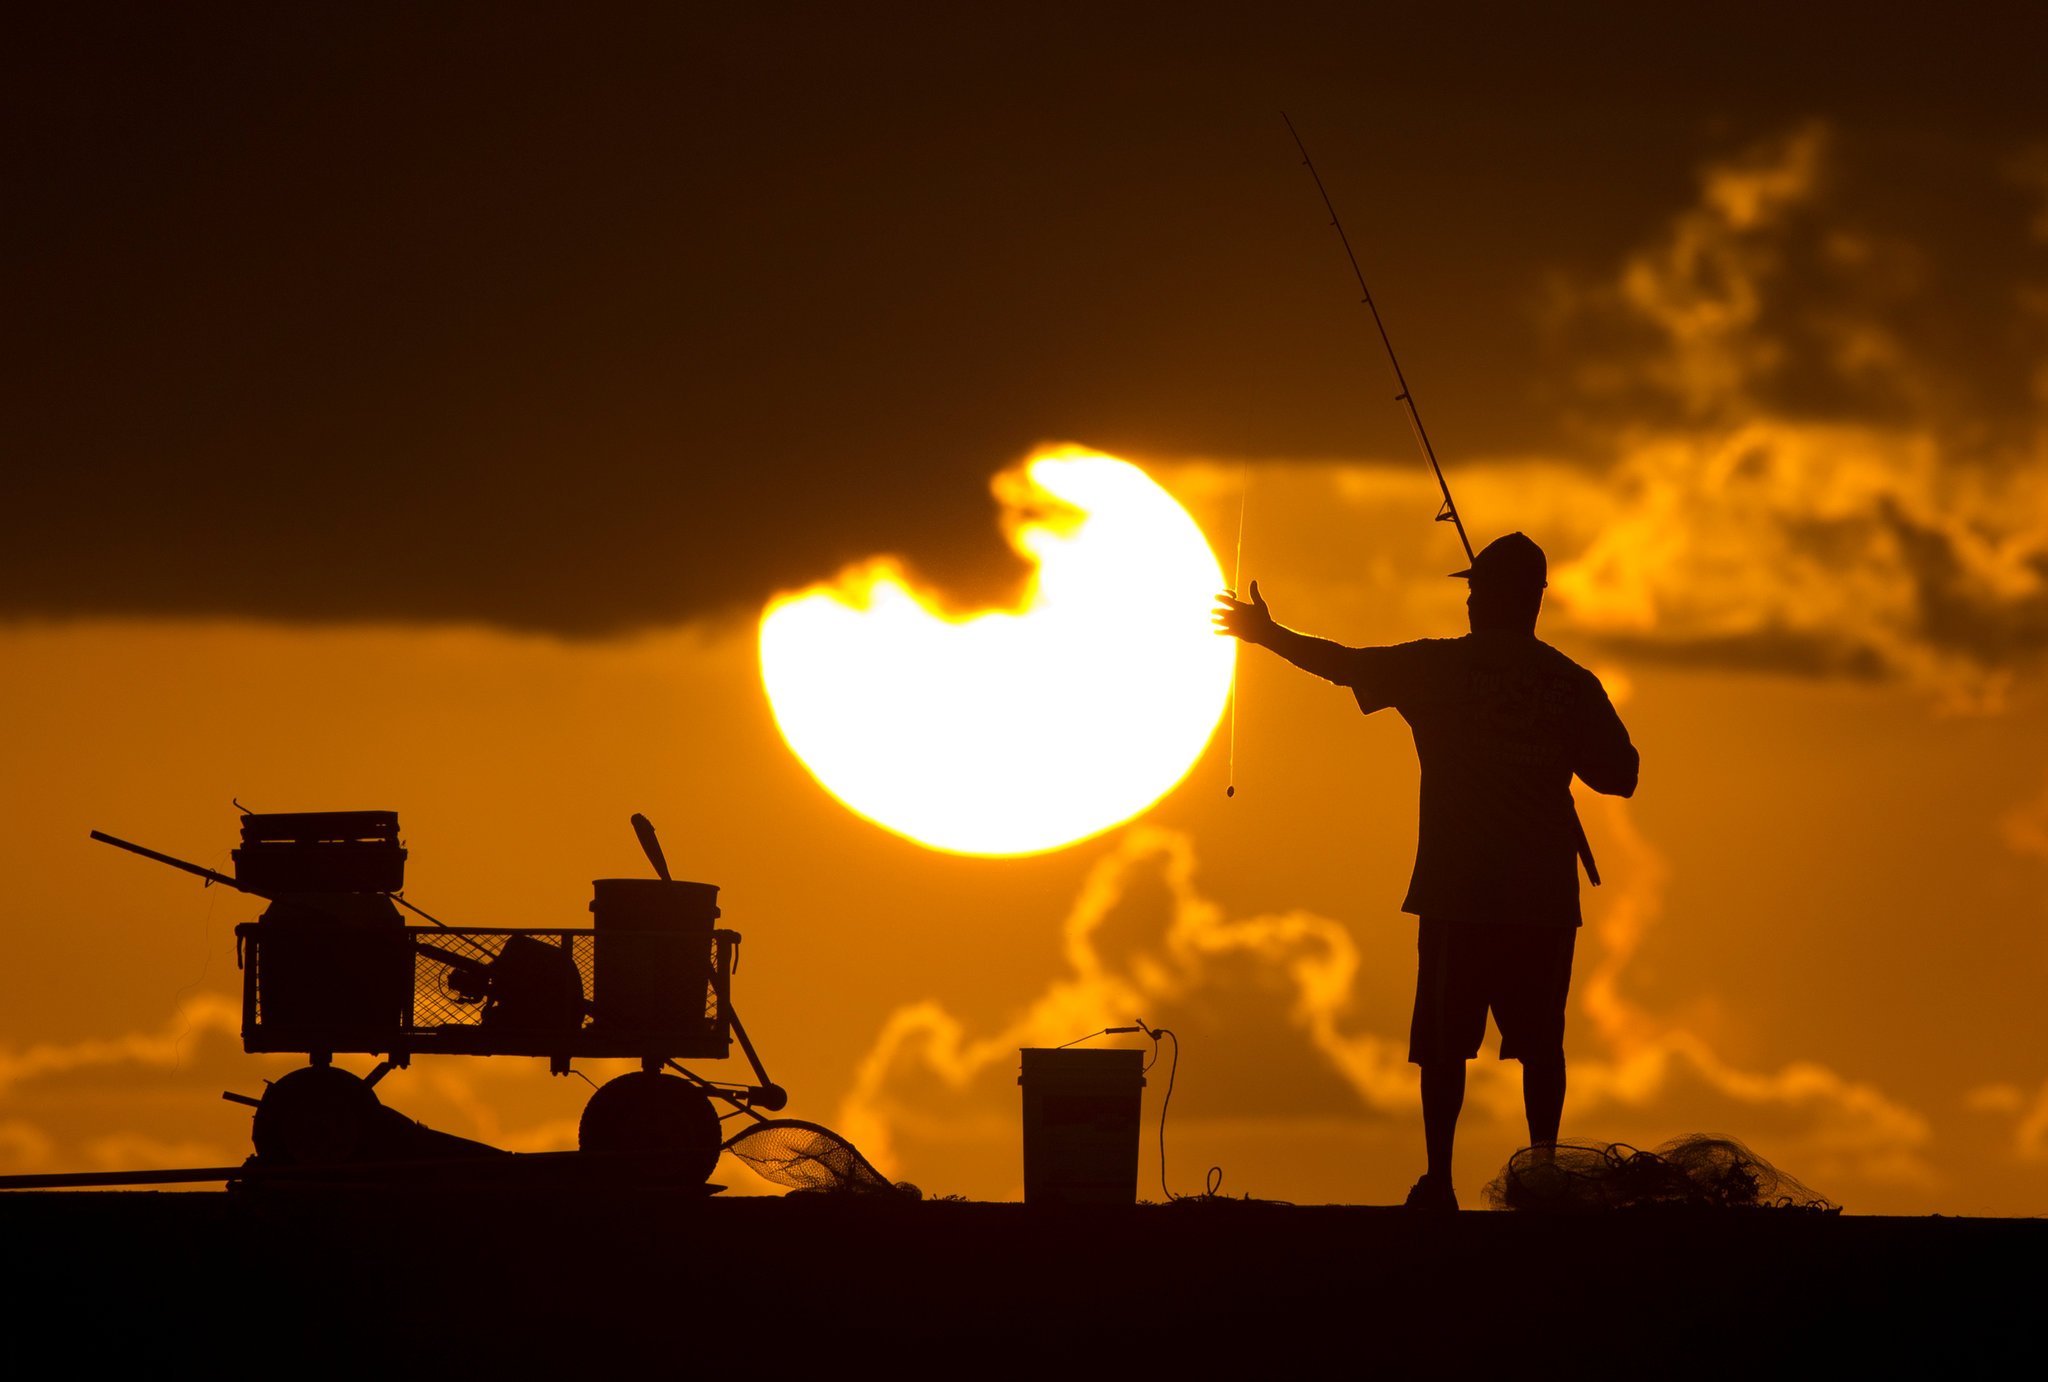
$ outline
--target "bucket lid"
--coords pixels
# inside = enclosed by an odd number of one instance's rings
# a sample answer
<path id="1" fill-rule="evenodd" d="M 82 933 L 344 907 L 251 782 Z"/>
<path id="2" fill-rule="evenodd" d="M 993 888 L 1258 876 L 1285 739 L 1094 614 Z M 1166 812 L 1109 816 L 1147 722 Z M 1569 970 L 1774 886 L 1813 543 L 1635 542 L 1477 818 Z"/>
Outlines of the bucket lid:
<path id="1" fill-rule="evenodd" d="M 593 900 L 587 905 L 602 925 L 609 922 L 635 929 L 650 923 L 660 927 L 682 921 L 707 922 L 723 914 L 717 904 L 719 885 L 698 882 L 641 878 L 593 880 Z"/>
<path id="2" fill-rule="evenodd" d="M 1019 1083 L 1046 1084 L 1133 1085 L 1141 1088 L 1145 1083 L 1143 1072 L 1146 1052 L 1136 1048 L 1020 1048 L 1021 1070 Z"/>

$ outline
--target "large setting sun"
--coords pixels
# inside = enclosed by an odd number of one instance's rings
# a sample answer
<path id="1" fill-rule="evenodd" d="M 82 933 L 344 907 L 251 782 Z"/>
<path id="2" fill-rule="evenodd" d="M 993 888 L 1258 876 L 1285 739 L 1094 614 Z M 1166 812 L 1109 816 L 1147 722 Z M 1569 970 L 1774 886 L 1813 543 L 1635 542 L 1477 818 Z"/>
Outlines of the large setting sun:
<path id="1" fill-rule="evenodd" d="M 817 780 L 850 809 L 892 831 L 935 849 L 982 855 L 1016 855 L 1061 848 L 1144 812 L 1186 775 L 1220 721 L 1233 669 L 1233 641 L 1213 637 L 1207 601 L 1223 580 L 1216 558 L 1193 520 L 1168 493 L 1128 462 L 1072 447 L 1042 452 L 994 479 L 1007 539 L 1034 569 L 1019 606 L 949 618 L 886 557 L 849 570 L 832 582 L 773 600 L 761 621 L 762 676 L 782 735 Z"/>

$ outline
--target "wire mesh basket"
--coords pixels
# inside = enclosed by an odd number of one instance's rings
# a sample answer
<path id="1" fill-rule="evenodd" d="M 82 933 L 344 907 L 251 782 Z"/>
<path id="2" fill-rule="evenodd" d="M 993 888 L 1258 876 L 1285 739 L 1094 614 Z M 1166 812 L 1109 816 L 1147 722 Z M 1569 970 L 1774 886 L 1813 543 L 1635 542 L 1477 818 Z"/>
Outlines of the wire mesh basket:
<path id="1" fill-rule="evenodd" d="M 651 935 L 602 936 L 593 930 L 413 927 L 316 927 L 257 921 L 236 927 L 244 976 L 243 1045 L 249 1052 L 368 1053 L 406 1060 L 413 1054 L 521 1055 L 557 1058 L 722 1058 L 730 1047 L 730 977 L 738 933 L 708 928 Z"/>

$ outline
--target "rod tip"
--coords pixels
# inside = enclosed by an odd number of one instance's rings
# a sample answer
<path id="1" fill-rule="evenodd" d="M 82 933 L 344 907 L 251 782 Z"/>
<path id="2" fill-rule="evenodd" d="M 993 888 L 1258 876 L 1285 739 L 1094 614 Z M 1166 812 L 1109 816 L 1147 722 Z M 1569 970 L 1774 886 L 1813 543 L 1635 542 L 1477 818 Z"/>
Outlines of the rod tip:
<path id="1" fill-rule="evenodd" d="M 1235 789 L 1234 785 L 1226 786 L 1226 798 L 1234 798 Z"/>

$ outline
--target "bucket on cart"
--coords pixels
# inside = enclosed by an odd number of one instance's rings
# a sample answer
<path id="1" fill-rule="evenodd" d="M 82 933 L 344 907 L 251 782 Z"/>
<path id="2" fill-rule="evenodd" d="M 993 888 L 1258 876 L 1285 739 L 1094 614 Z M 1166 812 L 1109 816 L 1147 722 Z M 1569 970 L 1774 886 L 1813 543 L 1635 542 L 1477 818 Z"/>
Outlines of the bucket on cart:
<path id="1" fill-rule="evenodd" d="M 258 922 L 237 930 L 248 946 L 243 1036 L 246 1044 L 259 1027 L 266 1035 L 265 1050 L 389 1050 L 409 1018 L 413 994 L 414 961 L 398 911 L 385 896 L 359 893 L 287 894 L 273 900 Z M 245 938 L 260 935 L 260 948 Z"/>
<path id="2" fill-rule="evenodd" d="M 1020 1052 L 1024 1126 L 1023 1148 L 1026 1204 L 1134 1204 L 1136 1195 L 1144 1051 L 1133 1049 L 1059 1049 L 1023 1048 Z"/>
<path id="3" fill-rule="evenodd" d="M 674 1034 L 699 1031 L 715 1011 L 713 927 L 720 914 L 717 885 L 657 879 L 595 879 L 591 909 L 595 934 L 591 1000 L 594 1026 L 647 1039 L 652 1050 Z"/>

